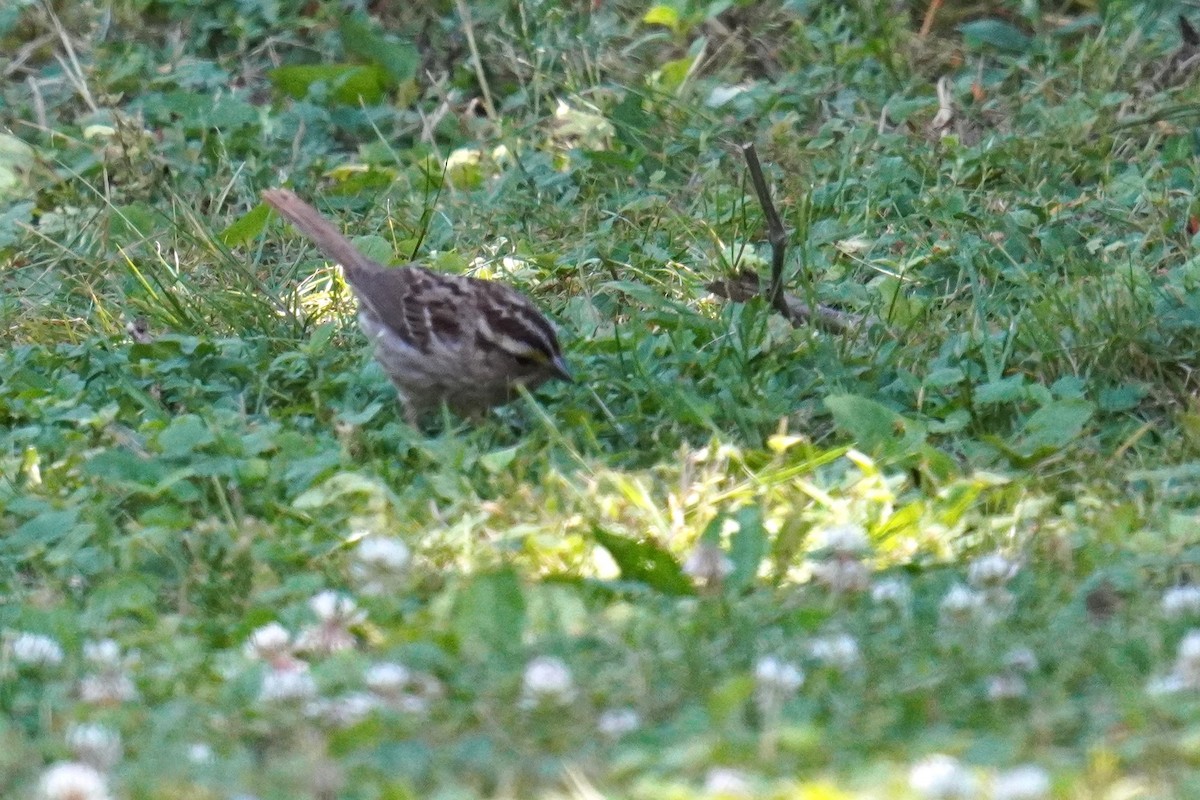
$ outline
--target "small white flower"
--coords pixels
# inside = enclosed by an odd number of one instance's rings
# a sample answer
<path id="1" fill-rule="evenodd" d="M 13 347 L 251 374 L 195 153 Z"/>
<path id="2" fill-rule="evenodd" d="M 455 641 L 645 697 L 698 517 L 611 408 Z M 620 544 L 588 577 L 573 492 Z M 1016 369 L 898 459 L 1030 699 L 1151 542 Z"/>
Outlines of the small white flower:
<path id="1" fill-rule="evenodd" d="M 187 751 L 187 757 L 190 762 L 194 764 L 200 765 L 213 763 L 215 759 L 214 752 L 209 744 L 202 742 L 196 742 L 188 746 Z"/>
<path id="2" fill-rule="evenodd" d="M 1019 766 L 998 775 L 995 780 L 992 793 L 993 800 L 1041 800 L 1050 796 L 1051 782 L 1049 776 L 1043 769 L 1035 765 L 1030 764 Z"/>
<path id="3" fill-rule="evenodd" d="M 109 796 L 106 779 L 98 770 L 86 764 L 75 762 L 60 762 L 53 765 L 42 774 L 38 787 L 39 797 L 43 800 L 108 800 Z"/>
<path id="4" fill-rule="evenodd" d="M 113 668 L 86 675 L 80 680 L 79 689 L 80 697 L 83 702 L 93 705 L 117 705 L 137 699 L 138 693 L 132 679 L 120 668 Z"/>
<path id="5" fill-rule="evenodd" d="M 354 552 L 354 559 L 350 568 L 351 574 L 361 592 L 367 595 L 379 595 L 388 593 L 394 589 L 405 575 L 411 562 L 411 551 L 403 541 L 397 538 L 380 536 L 369 536 L 359 541 Z"/>
<path id="6" fill-rule="evenodd" d="M 58 665 L 64 660 L 64 652 L 55 638 L 40 634 L 25 632 L 6 632 L 6 649 L 13 661 L 20 665 L 31 667 L 49 667 Z"/>
<path id="7" fill-rule="evenodd" d="M 348 727 L 359 722 L 379 706 L 379 702 L 374 695 L 362 692 L 354 692 L 330 699 L 318 698 L 310 702 L 306 710 L 307 714 L 337 727 Z"/>
<path id="8" fill-rule="evenodd" d="M 380 536 L 369 536 L 359 541 L 355 551 L 355 559 L 361 563 L 373 565 L 395 572 L 402 571 L 408 567 L 411 561 L 411 551 L 403 541 L 397 538 Z"/>
<path id="9" fill-rule="evenodd" d="M 705 777 L 704 790 L 706 795 L 717 798 L 750 798 L 754 796 L 753 786 L 750 777 L 743 771 L 725 767 L 717 767 L 709 770 Z"/>
<path id="10" fill-rule="evenodd" d="M 415 693 L 404 693 L 399 696 L 391 703 L 391 707 L 403 713 L 418 716 L 424 716 L 428 714 L 432 699 L 431 697 Z"/>
<path id="11" fill-rule="evenodd" d="M 546 703 L 565 705 L 575 698 L 575 689 L 572 675 L 567 665 L 559 658 L 548 656 L 533 658 L 526 666 L 523 677 L 523 695 L 522 706 L 531 707 Z"/>
<path id="12" fill-rule="evenodd" d="M 912 595 L 911 590 L 907 582 L 899 578 L 884 578 L 875 582 L 871 587 L 870 594 L 872 601 L 881 605 L 892 605 L 902 610 L 906 610 L 911 600 Z"/>
<path id="13" fill-rule="evenodd" d="M 1028 687 L 1024 678 L 1018 674 L 1007 672 L 994 675 L 988 679 L 986 691 L 988 698 L 993 701 L 1001 701 L 1024 698 L 1028 693 Z"/>
<path id="14" fill-rule="evenodd" d="M 848 634 L 835 634 L 815 639 L 810 646 L 810 652 L 812 656 L 823 664 L 843 672 L 848 672 L 857 667 L 861 661 L 861 654 L 856 640 Z"/>
<path id="15" fill-rule="evenodd" d="M 909 777 L 909 782 L 912 789 L 929 800 L 956 800 L 975 797 L 976 781 L 973 775 L 955 758 L 942 754 L 935 754 L 924 759 L 912 767 Z"/>
<path id="16" fill-rule="evenodd" d="M 314 697 L 317 692 L 316 683 L 303 662 L 295 662 L 286 668 L 270 668 L 264 673 L 259 695 L 260 702 L 269 703 L 284 703 L 308 700 Z"/>
<path id="17" fill-rule="evenodd" d="M 1004 663 L 1007 668 L 1018 672 L 1029 673 L 1033 673 L 1038 667 L 1038 661 L 1035 653 L 1030 649 L 1026 647 L 1018 647 L 1009 651 L 1004 658 Z"/>
<path id="18" fill-rule="evenodd" d="M 1181 682 L 1190 689 L 1200 689 L 1200 629 L 1192 629 L 1181 641 L 1178 647 L 1174 673 Z"/>
<path id="19" fill-rule="evenodd" d="M 704 104 L 710 108 L 716 108 L 725 105 L 739 95 L 745 92 L 748 87 L 743 85 L 714 86 Z"/>
<path id="20" fill-rule="evenodd" d="M 338 623 L 344 625 L 351 625 L 360 623 L 365 620 L 366 616 L 365 612 L 358 610 L 357 605 L 351 597 L 331 590 L 327 590 L 319 593 L 309 600 L 309 607 L 322 623 Z"/>
<path id="21" fill-rule="evenodd" d="M 804 673 L 798 666 L 772 656 L 765 656 L 756 661 L 754 673 L 756 683 L 755 695 L 759 708 L 764 711 L 777 710 L 800 688 L 804 681 Z"/>
<path id="22" fill-rule="evenodd" d="M 392 662 L 385 662 L 373 665 L 366 670 L 364 680 L 368 688 L 378 694 L 390 697 L 398 694 L 406 688 L 412 677 L 411 673 L 407 668 L 400 664 Z"/>
<path id="23" fill-rule="evenodd" d="M 122 754 L 122 745 L 119 733 L 99 723 L 84 723 L 70 726 L 67 735 L 67 743 L 78 760 L 103 771 L 108 771 L 120 761 Z"/>
<path id="24" fill-rule="evenodd" d="M 813 579 L 835 593 L 863 592 L 869 587 L 872 570 L 865 562 L 852 558 L 836 556 L 826 560 L 813 563 L 812 568 Z"/>
<path id="25" fill-rule="evenodd" d="M 978 621 L 986 621 L 990 615 L 988 599 L 984 593 L 956 583 L 947 592 L 941 601 L 940 608 L 943 622 L 962 624 Z"/>
<path id="26" fill-rule="evenodd" d="M 597 728 L 601 734 L 611 739 L 618 739 L 638 729 L 641 723 L 640 717 L 634 709 L 624 707 L 605 710 L 599 717 L 597 721 Z"/>
<path id="27" fill-rule="evenodd" d="M 1163 613 L 1166 617 L 1175 618 L 1186 616 L 1200 616 L 1200 585 L 1174 586 L 1163 593 L 1161 604 Z"/>
<path id="28" fill-rule="evenodd" d="M 1193 629 L 1186 634 L 1178 646 L 1177 655 L 1178 663 L 1200 672 L 1200 629 Z"/>
<path id="29" fill-rule="evenodd" d="M 366 613 L 358 608 L 352 597 L 328 590 L 315 595 L 308 604 L 319 620 L 317 625 L 306 628 L 297 639 L 297 648 L 303 651 L 321 654 L 328 654 L 353 648 L 357 642 L 350 628 L 365 621 Z"/>
<path id="30" fill-rule="evenodd" d="M 1155 677 L 1148 681 L 1146 688 L 1146 692 L 1152 696 L 1162 696 L 1174 694 L 1181 692 L 1189 688 L 1176 673 L 1172 672 L 1165 675 Z"/>
<path id="31" fill-rule="evenodd" d="M 854 557 L 859 557 L 867 553 L 870 549 L 869 538 L 864 527 L 857 524 L 842 524 L 828 527 L 818 531 L 816 538 L 820 549 L 839 555 Z"/>
<path id="32" fill-rule="evenodd" d="M 245 643 L 244 650 L 247 657 L 264 661 L 270 662 L 282 657 L 289 656 L 291 652 L 291 635 L 279 622 L 272 622 L 254 630 Z"/>
<path id="33" fill-rule="evenodd" d="M 120 648 L 117 642 L 111 639 L 85 642 L 83 649 L 84 658 L 93 665 L 97 667 L 120 667 L 124 666 Z"/>
<path id="34" fill-rule="evenodd" d="M 717 586 L 733 571 L 733 563 L 718 546 L 700 541 L 693 548 L 687 557 L 682 567 L 683 573 L 702 586 Z"/>
<path id="35" fill-rule="evenodd" d="M 1002 588 L 1019 572 L 1019 564 L 1000 553 L 993 553 L 975 559 L 968 568 L 968 583 L 978 589 L 995 589 Z"/>

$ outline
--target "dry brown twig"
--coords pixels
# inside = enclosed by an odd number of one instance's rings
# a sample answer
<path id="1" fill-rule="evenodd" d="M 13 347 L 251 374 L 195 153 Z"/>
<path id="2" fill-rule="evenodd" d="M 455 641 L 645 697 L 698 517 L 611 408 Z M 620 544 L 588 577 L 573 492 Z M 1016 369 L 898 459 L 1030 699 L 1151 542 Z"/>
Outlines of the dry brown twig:
<path id="1" fill-rule="evenodd" d="M 744 302 L 759 296 L 765 297 L 774 309 L 797 328 L 811 320 L 819 326 L 834 333 L 852 333 L 876 322 L 871 318 L 842 311 L 818 304 L 815 309 L 801 299 L 783 291 L 783 271 L 787 242 L 787 233 L 775 207 L 753 142 L 741 146 L 757 196 L 764 213 L 772 252 L 770 283 L 764 289 L 760 277 L 751 270 L 741 270 L 732 277 L 710 282 L 706 287 L 712 294 L 737 302 Z"/>

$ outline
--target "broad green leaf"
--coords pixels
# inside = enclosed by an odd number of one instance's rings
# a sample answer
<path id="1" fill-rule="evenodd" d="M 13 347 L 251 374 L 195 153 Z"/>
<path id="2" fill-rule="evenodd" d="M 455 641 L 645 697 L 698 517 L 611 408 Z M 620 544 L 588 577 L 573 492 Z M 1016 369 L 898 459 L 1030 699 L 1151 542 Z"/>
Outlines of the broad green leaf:
<path id="1" fill-rule="evenodd" d="M 925 441 L 925 429 L 920 423 L 910 420 L 872 399 L 851 395 L 826 397 L 825 404 L 832 414 L 836 425 L 855 440 L 857 447 L 872 455 L 904 456 L 916 453 Z"/>
<path id="2" fill-rule="evenodd" d="M 613 534 L 599 528 L 593 528 L 592 535 L 596 542 L 608 551 L 620 569 L 623 579 L 639 581 L 666 595 L 690 595 L 693 591 L 692 586 L 675 559 L 667 552 L 648 540 L 637 540 Z"/>
<path id="3" fill-rule="evenodd" d="M 231 247 L 243 245 L 251 241 L 262 233 L 270 216 L 270 208 L 264 203 L 260 203 L 236 220 L 220 233 L 220 238 L 222 242 Z"/>
<path id="4" fill-rule="evenodd" d="M 381 264 L 389 264 L 395 260 L 395 254 L 389 241 L 384 237 L 374 234 L 355 236 L 352 240 L 357 249 L 369 258 Z"/>
<path id="5" fill-rule="evenodd" d="M 948 367 L 944 368 L 936 369 L 926 375 L 924 382 L 926 386 L 938 388 L 952 386 L 962 382 L 965 378 L 965 373 L 960 368 L 954 367 Z"/>
<path id="6" fill-rule="evenodd" d="M 326 84 L 333 99 L 342 104 L 357 105 L 361 102 L 370 105 L 378 104 L 383 98 L 387 75 L 381 67 L 370 65 L 336 64 L 298 65 L 280 67 L 270 71 L 269 77 L 275 88 L 296 99 L 303 99 L 307 97 L 312 86 L 318 83 Z"/>
<path id="7" fill-rule="evenodd" d="M 79 522 L 79 508 L 68 508 L 60 510 L 47 510 L 30 519 L 5 536 L 0 538 L 0 552 L 24 556 L 41 551 L 68 535 Z"/>
<path id="8" fill-rule="evenodd" d="M 485 470 L 492 474 L 500 474 L 509 468 L 520 451 L 521 445 L 514 446 L 489 452 L 480 456 L 479 463 Z"/>
<path id="9" fill-rule="evenodd" d="M 732 515 L 738 526 L 730 538 L 729 557 L 733 564 L 733 570 L 726 580 L 726 586 L 735 591 L 750 587 L 756 579 L 761 563 L 767 552 L 768 547 L 767 534 L 763 524 L 761 509 L 757 506 L 745 506 Z"/>
<path id="10" fill-rule="evenodd" d="M 0 249 L 7 247 L 16 242 L 22 231 L 22 225 L 29 225 L 32 221 L 35 202 L 23 202 L 14 204 L 0 212 Z"/>
<path id="11" fill-rule="evenodd" d="M 211 444 L 215 438 L 208 425 L 198 416 L 191 414 L 185 414 L 174 419 L 158 436 L 158 442 L 163 454 L 169 457 L 181 457 L 193 454 L 196 450 Z"/>
<path id="12" fill-rule="evenodd" d="M 85 474 L 90 475 L 107 483 L 121 485 L 127 488 L 150 490 L 156 488 L 166 475 L 168 471 L 160 460 L 141 457 L 126 449 L 109 449 L 96 454 L 87 461 L 83 470 Z"/>
<path id="13" fill-rule="evenodd" d="M 343 19 L 340 30 L 346 52 L 360 57 L 382 68 L 391 79 L 392 86 L 415 78 L 420 59 L 420 55 L 415 45 L 397 38 L 380 34 L 372 26 L 366 17 L 360 14 L 350 14 Z"/>
<path id="14" fill-rule="evenodd" d="M 672 32 L 679 33 L 681 22 L 679 14 L 677 10 L 669 6 L 661 4 L 658 4 L 651 7 L 644 15 L 642 20 L 645 24 L 652 25 L 658 25 L 669 28 Z"/>
<path id="15" fill-rule="evenodd" d="M 143 242 L 154 232 L 156 222 L 159 218 L 157 212 L 149 206 L 141 203 L 114 207 L 108 218 L 108 233 L 115 245 L 127 247 Z"/>
<path id="16" fill-rule="evenodd" d="M 988 45 L 1009 53 L 1023 53 L 1029 50 L 1032 41 L 1030 37 L 1010 23 L 997 19 L 980 19 L 960 25 L 959 29 L 968 45 L 978 48 L 982 45 Z"/>
<path id="17" fill-rule="evenodd" d="M 1045 449 L 1060 449 L 1078 438 L 1084 427 L 1092 418 L 1095 408 L 1091 402 L 1081 399 L 1065 399 L 1054 401 L 1039 409 L 1025 421 L 1014 448 L 1028 456 Z"/>
<path id="18" fill-rule="evenodd" d="M 1025 379 L 1023 375 L 1018 374 L 1009 377 L 983 384 L 975 388 L 973 400 L 975 406 L 1012 404 L 1026 400 L 1030 396 L 1025 384 Z"/>
<path id="19" fill-rule="evenodd" d="M 453 620 L 456 635 L 465 654 L 480 660 L 494 654 L 513 653 L 520 647 L 525 624 L 525 601 L 518 576 L 511 568 L 494 572 L 478 574 L 470 577 L 467 584 L 455 597 Z"/>
<path id="20" fill-rule="evenodd" d="M 673 91 L 681 87 L 695 60 L 691 55 L 683 58 L 665 62 L 660 66 L 659 73 L 663 88 L 669 91 Z"/>
<path id="21" fill-rule="evenodd" d="M 1126 384 L 1121 386 L 1101 390 L 1099 397 L 1099 407 L 1103 410 L 1109 412 L 1117 412 L 1126 411 L 1136 408 L 1146 396 L 1148 392 L 1146 387 L 1134 384 Z"/>
<path id="22" fill-rule="evenodd" d="M 35 156 L 33 148 L 22 140 L 8 134 L 0 134 L 0 198 L 19 196 L 29 194 L 25 189 L 25 175 L 34 164 Z"/>

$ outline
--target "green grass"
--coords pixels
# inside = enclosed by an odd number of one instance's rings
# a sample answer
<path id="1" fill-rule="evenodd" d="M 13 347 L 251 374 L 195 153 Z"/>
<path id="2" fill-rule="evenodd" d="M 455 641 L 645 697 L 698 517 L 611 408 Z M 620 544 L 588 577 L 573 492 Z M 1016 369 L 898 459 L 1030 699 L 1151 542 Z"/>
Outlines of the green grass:
<path id="1" fill-rule="evenodd" d="M 924 7 L 898 15 L 889 3 L 675 4 L 502 2 L 472 4 L 469 27 L 451 1 L 347 15 L 340 4 L 80 3 L 57 9 L 18 0 L 0 22 L 0 353 L 0 795 L 55 797 L 53 764 L 87 761 L 117 798 L 700 797 L 1189 797 L 1200 787 L 1200 685 L 1193 662 L 1200 460 L 1200 282 L 1195 249 L 1198 84 L 1155 85 L 1151 79 L 1179 41 L 1174 16 L 1150 5 L 945 7 L 928 37 L 917 36 Z M 342 277 L 258 203 L 259 190 L 283 183 L 314 201 L 378 258 L 501 279 L 529 293 L 556 320 L 578 383 L 545 387 L 476 425 L 449 418 L 425 431 L 410 429 L 359 331 Z M 704 287 L 746 265 L 767 272 L 766 230 L 736 145 L 755 141 L 789 232 L 787 290 L 876 321 L 848 335 L 789 325 L 760 301 L 727 304 Z M 928 136 L 940 76 L 949 75 L 964 126 L 948 139 Z M 1031 763 L 1050 781 L 1020 794 L 1002 776 Z M 496 119 L 482 117 L 477 50 Z M 133 343 L 125 327 L 141 316 L 151 339 Z M 271 622 L 293 638 L 271 645 Z"/>

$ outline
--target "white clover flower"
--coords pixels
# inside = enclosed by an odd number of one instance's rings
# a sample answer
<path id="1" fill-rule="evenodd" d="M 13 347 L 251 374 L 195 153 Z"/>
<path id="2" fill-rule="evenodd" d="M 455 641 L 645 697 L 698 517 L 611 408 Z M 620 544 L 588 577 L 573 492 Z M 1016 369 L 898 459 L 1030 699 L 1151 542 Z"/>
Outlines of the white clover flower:
<path id="1" fill-rule="evenodd" d="M 576 692 L 571 671 L 563 660 L 551 656 L 543 656 L 532 659 L 526 666 L 523 677 L 522 707 L 532 707 L 543 704 L 566 705 L 574 699 Z"/>
<path id="2" fill-rule="evenodd" d="M 1019 766 L 997 775 L 992 788 L 992 800 L 1041 800 L 1050 796 L 1051 782 L 1046 771 L 1035 765 L 1030 764 Z"/>
<path id="3" fill-rule="evenodd" d="M 1150 696 L 1164 696 L 1179 693 L 1189 688 L 1180 676 L 1173 672 L 1164 675 L 1153 677 L 1147 682 L 1146 691 Z"/>
<path id="4" fill-rule="evenodd" d="M 406 573 L 411 562 L 411 551 L 403 541 L 398 538 L 371 535 L 360 540 L 354 551 L 354 559 L 350 567 L 351 575 L 361 592 L 367 595 L 381 595 L 393 590 Z"/>
<path id="5" fill-rule="evenodd" d="M 201 765 L 213 763 L 215 759 L 215 755 L 210 745 L 203 742 L 196 742 L 189 745 L 186 752 L 187 758 L 193 764 Z"/>
<path id="6" fill-rule="evenodd" d="M 80 680 L 79 687 L 80 699 L 86 704 L 105 706 L 117 705 L 137 699 L 138 692 L 130 676 L 120 668 L 113 668 L 86 675 Z"/>
<path id="7" fill-rule="evenodd" d="M 786 693 L 792 693 L 799 689 L 804 681 L 804 672 L 796 665 L 771 656 L 761 657 L 756 663 L 754 671 L 756 682 L 759 686 Z"/>
<path id="8" fill-rule="evenodd" d="M 60 665 L 64 658 L 63 650 L 57 640 L 49 636 L 35 633 L 5 631 L 5 650 L 16 664 L 31 667 L 50 667 Z"/>
<path id="9" fill-rule="evenodd" d="M 321 720 L 337 727 L 349 727 L 361 721 L 380 706 L 376 696 L 363 692 L 352 692 L 336 698 L 317 698 L 310 702 L 306 709 L 307 715 Z"/>
<path id="10" fill-rule="evenodd" d="M 814 562 L 812 566 L 813 579 L 836 594 L 865 591 L 870 584 L 872 570 L 865 562 L 855 559 L 836 556 L 827 560 Z"/>
<path id="11" fill-rule="evenodd" d="M 859 558 L 870 550 L 870 543 L 866 530 L 862 525 L 854 524 L 842 524 L 828 527 L 817 532 L 817 540 L 819 548 L 837 555 Z"/>
<path id="12" fill-rule="evenodd" d="M 1189 688 L 1194 689 L 1200 688 L 1200 629 L 1192 629 L 1181 641 L 1178 647 L 1174 669 L 1174 673 L 1181 682 Z"/>
<path id="13" fill-rule="evenodd" d="M 412 678 L 412 673 L 403 665 L 392 662 L 385 662 L 372 665 L 367 669 L 364 675 L 364 681 L 370 690 L 384 696 L 393 696 L 398 694 L 406 688 Z"/>
<path id="14" fill-rule="evenodd" d="M 423 673 L 411 671 L 403 665 L 392 662 L 383 662 L 372 666 L 365 671 L 364 680 L 369 690 L 389 708 L 407 714 L 423 715 L 427 713 L 433 701 L 442 696 L 444 690 L 442 684 L 434 676 Z"/>
<path id="15" fill-rule="evenodd" d="M 704 793 L 710 797 L 721 798 L 752 798 L 754 793 L 751 779 L 744 771 L 726 767 L 714 767 L 707 772 L 704 785 Z"/>
<path id="16" fill-rule="evenodd" d="M 1200 585 L 1174 586 L 1163 593 L 1161 604 L 1163 615 L 1169 618 L 1177 618 L 1185 616 L 1200 616 Z"/>
<path id="17" fill-rule="evenodd" d="M 309 672 L 306 664 L 297 661 L 285 668 L 270 668 L 264 673 L 259 695 L 259 701 L 265 703 L 286 703 L 309 700 L 317 695 L 317 689 L 315 681 Z"/>
<path id="18" fill-rule="evenodd" d="M 398 697 L 391 703 L 391 707 L 402 713 L 417 716 L 424 716 L 428 714 L 432 701 L 431 697 L 420 694 L 410 692 L 404 693 Z"/>
<path id="19" fill-rule="evenodd" d="M 1000 553 L 993 553 L 975 559 L 968 568 L 968 583 L 978 589 L 1001 589 L 1019 572 L 1019 564 Z"/>
<path id="20" fill-rule="evenodd" d="M 272 622 L 254 630 L 247 640 L 244 646 L 245 655 L 249 658 L 270 662 L 291 655 L 291 635 L 279 622 Z"/>
<path id="21" fill-rule="evenodd" d="M 395 572 L 404 571 L 411 562 L 411 552 L 408 546 L 399 538 L 380 536 L 370 536 L 359 540 L 355 550 L 355 559 L 361 563 L 373 565 Z"/>
<path id="22" fill-rule="evenodd" d="M 331 623 L 335 622 L 344 625 L 351 625 L 360 623 L 366 619 L 366 613 L 359 610 L 354 599 L 346 595 L 330 590 L 324 590 L 309 600 L 309 607 L 322 623 Z"/>
<path id="23" fill-rule="evenodd" d="M 74 755 L 79 761 L 103 771 L 108 771 L 120 761 L 122 754 L 122 743 L 118 732 L 106 726 L 96 723 L 73 724 L 67 731 L 67 742 Z"/>
<path id="24" fill-rule="evenodd" d="M 987 618 L 989 610 L 987 596 L 983 593 L 970 588 L 964 585 L 956 583 L 947 592 L 940 604 L 941 615 L 944 622 L 960 623 L 967 623 Z"/>
<path id="25" fill-rule="evenodd" d="M 973 775 L 955 758 L 942 754 L 935 754 L 924 759 L 912 767 L 909 777 L 910 787 L 921 796 L 930 800 L 957 800 L 975 797 L 977 783 Z"/>
<path id="26" fill-rule="evenodd" d="M 1024 698 L 1028 693 L 1028 687 L 1026 681 L 1021 675 L 1013 673 L 1002 673 L 992 676 L 987 680 L 986 691 L 987 697 L 993 701 L 1001 701 Z"/>
<path id="27" fill-rule="evenodd" d="M 1038 667 L 1038 661 L 1035 653 L 1030 649 L 1026 647 L 1018 647 L 1012 649 L 1005 654 L 1004 659 L 1004 665 L 1009 669 L 1020 672 L 1031 673 L 1035 671 Z"/>
<path id="28" fill-rule="evenodd" d="M 106 800 L 110 797 L 105 776 L 92 766 L 76 762 L 60 762 L 53 765 L 42 774 L 38 786 L 38 795 L 41 800 Z"/>
<path id="29" fill-rule="evenodd" d="M 845 672 L 849 672 L 859 666 L 861 662 L 861 654 L 857 641 L 848 634 L 835 634 L 815 639 L 810 646 L 810 652 L 813 657 L 824 665 Z"/>
<path id="30" fill-rule="evenodd" d="M 121 667 L 125 665 L 118 643 L 111 639 L 85 642 L 83 649 L 84 658 L 93 665 L 97 667 Z"/>
<path id="31" fill-rule="evenodd" d="M 797 665 L 784 661 L 773 656 L 764 656 L 756 662 L 754 671 L 755 681 L 755 698 L 759 708 L 765 713 L 777 710 L 800 688 L 804 681 L 804 673 Z"/>
<path id="32" fill-rule="evenodd" d="M 912 598 L 912 592 L 907 582 L 900 578 L 882 578 L 873 584 L 870 591 L 870 596 L 873 602 L 882 605 L 892 605 L 901 610 L 906 610 Z"/>
<path id="33" fill-rule="evenodd" d="M 366 613 L 358 608 L 352 597 L 328 590 L 315 595 L 308 604 L 319 620 L 317 625 L 306 628 L 297 639 L 297 649 L 304 651 L 321 654 L 328 654 L 354 648 L 356 640 L 350 628 L 365 621 Z"/>
<path id="34" fill-rule="evenodd" d="M 618 708 L 608 709 L 601 713 L 597 721 L 597 728 L 600 733 L 610 739 L 618 739 L 638 729 L 641 724 L 640 716 L 633 708 Z"/>
<path id="35" fill-rule="evenodd" d="M 717 586 L 733 571 L 734 566 L 732 560 L 717 546 L 700 540 L 691 550 L 682 567 L 682 571 L 696 583 L 705 586 Z"/>

